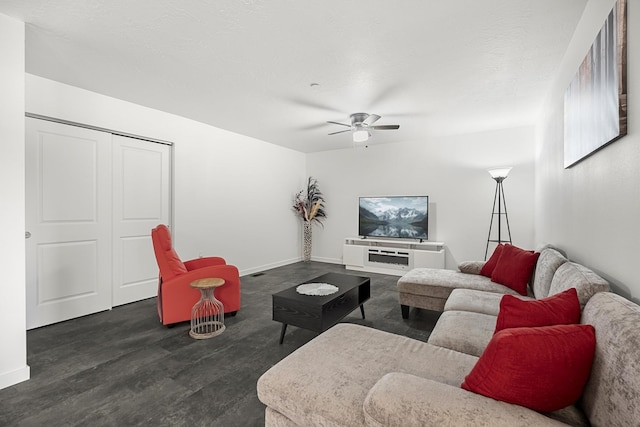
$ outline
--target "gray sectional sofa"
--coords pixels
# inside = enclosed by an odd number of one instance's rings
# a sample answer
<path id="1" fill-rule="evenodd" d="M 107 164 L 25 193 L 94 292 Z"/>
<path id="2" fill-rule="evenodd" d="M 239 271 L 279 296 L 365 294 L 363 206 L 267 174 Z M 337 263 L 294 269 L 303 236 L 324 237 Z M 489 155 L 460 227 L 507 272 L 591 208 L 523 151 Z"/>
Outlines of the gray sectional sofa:
<path id="1" fill-rule="evenodd" d="M 452 290 L 444 306 L 444 310 L 429 338 L 429 343 L 476 356 L 480 356 L 493 335 L 496 327 L 496 320 L 503 294 L 495 290 L 496 286 L 506 287 L 492 282 L 484 292 L 477 287 L 470 289 L 461 286 L 455 289 L 450 288 L 451 282 L 444 286 Z M 529 296 L 518 296 L 525 300 L 541 299 L 557 294 L 570 288 L 576 288 L 581 307 L 582 309 L 595 293 L 609 291 L 608 282 L 586 267 L 569 261 L 565 256 L 555 249 L 547 247 L 541 250 L 533 276 L 532 285 L 529 289 Z M 464 276 L 479 276 L 473 273 L 460 273 L 459 284 Z M 481 276 L 486 282 L 490 282 L 489 278 Z M 512 290 L 508 288 L 510 292 L 503 293 L 514 294 Z M 399 282 L 407 278 L 402 277 Z"/>
<path id="2" fill-rule="evenodd" d="M 421 268 L 412 269 L 398 280 L 399 300 L 404 318 L 408 317 L 410 307 L 439 311 L 443 311 L 453 291 L 459 289 L 475 290 L 501 294 L 520 295 L 516 291 L 499 283 L 493 282 L 490 277 L 481 276 L 480 272 L 484 262 L 473 261 L 460 264 L 458 271 L 452 270 Z M 532 286 L 527 288 L 529 296 L 533 298 L 542 298 L 548 295 L 552 279 L 557 268 L 568 260 L 562 252 L 550 246 L 546 246 L 541 249 L 534 273 L 534 278 Z"/>
<path id="3" fill-rule="evenodd" d="M 455 425 L 517 426 L 568 425 L 621 426 L 640 425 L 640 307 L 618 295 L 608 292 L 607 282 L 583 266 L 570 262 L 556 250 L 546 247 L 539 257 L 529 296 L 522 299 L 547 296 L 575 286 L 582 308 L 581 323 L 595 326 L 596 349 L 589 379 L 577 403 L 553 413 L 540 413 L 524 407 L 496 400 L 462 389 L 461 385 L 492 336 L 501 296 L 499 292 L 460 287 L 451 289 L 442 308 L 443 312 L 427 343 L 354 324 L 338 324 L 294 352 L 264 373 L 257 383 L 258 398 L 266 405 L 265 422 L 267 426 L 359 426 L 432 426 Z"/>

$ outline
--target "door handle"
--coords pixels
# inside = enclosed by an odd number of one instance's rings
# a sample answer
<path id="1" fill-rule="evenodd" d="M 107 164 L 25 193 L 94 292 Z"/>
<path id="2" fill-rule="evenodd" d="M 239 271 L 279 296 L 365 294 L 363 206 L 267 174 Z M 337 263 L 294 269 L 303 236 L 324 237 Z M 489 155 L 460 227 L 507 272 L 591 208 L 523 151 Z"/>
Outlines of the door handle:
<path id="1" fill-rule="evenodd" d="M 27 231 L 25 233 L 25 239 L 29 239 L 31 237 L 31 233 Z"/>

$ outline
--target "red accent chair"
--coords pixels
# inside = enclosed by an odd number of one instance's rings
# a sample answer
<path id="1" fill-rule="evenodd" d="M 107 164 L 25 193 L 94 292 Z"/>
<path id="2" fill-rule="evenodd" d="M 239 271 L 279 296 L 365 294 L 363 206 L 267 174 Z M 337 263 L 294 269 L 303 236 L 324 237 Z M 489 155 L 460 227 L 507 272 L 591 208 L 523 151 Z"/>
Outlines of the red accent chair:
<path id="1" fill-rule="evenodd" d="M 238 269 L 234 266 L 226 264 L 225 260 L 220 257 L 204 257 L 182 262 L 172 246 L 171 235 L 167 225 L 159 224 L 151 233 L 156 260 L 159 268 L 159 281 L 157 301 L 158 315 L 163 325 L 169 325 L 190 320 L 191 312 L 194 305 L 200 298 L 200 290 L 191 288 L 190 283 L 195 280 L 205 278 L 221 278 L 225 280 L 225 284 L 215 289 L 214 296 L 223 304 L 225 313 L 235 315 L 240 308 L 240 282 Z"/>

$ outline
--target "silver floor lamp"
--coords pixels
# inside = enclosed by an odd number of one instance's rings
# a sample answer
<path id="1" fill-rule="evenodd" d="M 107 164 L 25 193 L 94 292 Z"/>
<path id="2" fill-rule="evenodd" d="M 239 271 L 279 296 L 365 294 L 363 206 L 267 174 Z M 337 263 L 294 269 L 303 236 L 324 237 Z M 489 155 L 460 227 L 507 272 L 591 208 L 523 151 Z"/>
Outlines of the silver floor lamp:
<path id="1" fill-rule="evenodd" d="M 512 167 L 502 167 L 488 170 L 489 173 L 496 182 L 496 187 L 494 197 L 493 209 L 491 219 L 485 254 L 485 260 L 487 259 L 489 244 L 492 242 L 497 244 L 504 243 L 512 243 L 506 204 L 503 187 L 503 182 L 507 177 Z M 508 238 L 503 238 L 502 229 L 502 222 L 503 216 L 506 223 Z M 496 217 L 497 219 L 497 239 L 492 239 L 492 230 Z"/>

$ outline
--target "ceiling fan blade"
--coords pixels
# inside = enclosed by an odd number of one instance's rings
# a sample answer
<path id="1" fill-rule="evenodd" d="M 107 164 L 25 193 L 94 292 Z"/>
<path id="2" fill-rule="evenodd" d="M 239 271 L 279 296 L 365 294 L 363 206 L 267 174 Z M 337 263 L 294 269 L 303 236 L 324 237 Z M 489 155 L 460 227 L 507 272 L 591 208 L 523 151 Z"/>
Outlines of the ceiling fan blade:
<path id="1" fill-rule="evenodd" d="M 295 105 L 306 107 L 312 109 L 321 110 L 329 112 L 338 114 L 342 114 L 342 111 L 332 107 L 333 106 L 323 104 L 318 102 L 306 100 L 301 98 L 288 98 L 287 101 Z"/>
<path id="2" fill-rule="evenodd" d="M 341 133 L 348 132 L 350 131 L 350 129 L 346 129 L 348 130 L 344 130 L 330 133 L 327 135 L 333 135 Z"/>
<path id="3" fill-rule="evenodd" d="M 370 126 L 374 123 L 381 118 L 381 116 L 374 114 L 370 114 L 363 122 L 363 124 Z"/>
<path id="4" fill-rule="evenodd" d="M 301 126 L 298 126 L 291 128 L 297 131 L 311 131 L 319 129 L 325 129 L 327 128 L 326 123 L 323 122 Z"/>
<path id="5" fill-rule="evenodd" d="M 398 125 L 379 125 L 375 126 L 371 126 L 370 128 L 376 130 L 395 130 L 399 129 L 400 126 Z"/>
<path id="6" fill-rule="evenodd" d="M 327 123 L 339 125 L 344 126 L 351 127 L 351 125 L 350 124 L 346 124 L 333 121 L 327 121 Z"/>

